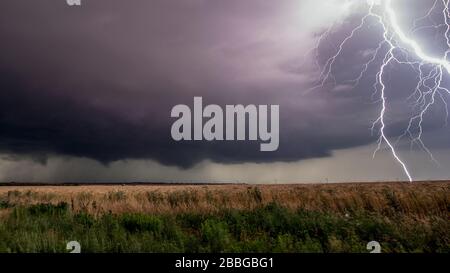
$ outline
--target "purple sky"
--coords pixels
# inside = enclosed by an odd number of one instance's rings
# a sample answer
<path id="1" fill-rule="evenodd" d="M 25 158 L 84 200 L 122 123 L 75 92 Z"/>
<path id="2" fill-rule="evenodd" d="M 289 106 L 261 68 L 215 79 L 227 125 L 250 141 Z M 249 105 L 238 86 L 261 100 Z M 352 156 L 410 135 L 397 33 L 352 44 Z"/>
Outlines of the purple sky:
<path id="1" fill-rule="evenodd" d="M 360 22 L 361 10 L 357 5 L 344 5 L 342 1 L 284 0 L 280 1 L 242 0 L 129 1 L 109 0 L 82 1 L 82 7 L 68 7 L 63 0 L 4 0 L 0 9 L 0 175 L 2 181 L 20 180 L 25 181 L 49 180 L 54 181 L 194 181 L 290 182 L 398 180 L 406 178 L 385 149 L 373 160 L 372 155 L 377 135 L 371 135 L 370 128 L 381 106 L 372 96 L 378 58 L 370 67 L 358 86 L 353 87 L 345 80 L 357 76 L 369 53 L 374 51 L 381 38 L 381 29 L 374 24 L 365 28 L 346 46 L 333 69 L 337 84 L 327 84 L 310 92 L 306 92 L 318 80 L 319 72 L 314 63 L 323 65 L 346 35 Z M 205 104 L 280 104 L 280 146 L 277 152 L 261 153 L 258 142 L 174 142 L 170 135 L 170 109 L 177 104 L 192 104 L 193 96 L 202 96 Z M 398 145 L 399 152 L 414 170 L 415 179 L 448 179 L 450 174 L 450 129 L 445 126 L 444 104 L 437 104 L 426 118 L 424 140 L 441 165 L 432 164 L 423 151 L 402 140 Z M 406 100 L 417 82 L 416 76 L 411 69 L 400 66 L 389 70 L 389 109 L 387 113 L 388 135 L 394 139 L 402 133 L 412 110 Z M 409 25 L 434 1 L 418 1 L 413 5 L 400 0 L 397 4 L 402 25 Z M 429 52 L 438 54 L 442 48 L 436 33 L 419 33 L 417 37 Z M 307 55 L 321 34 L 333 25 L 332 32 L 315 53 Z"/>

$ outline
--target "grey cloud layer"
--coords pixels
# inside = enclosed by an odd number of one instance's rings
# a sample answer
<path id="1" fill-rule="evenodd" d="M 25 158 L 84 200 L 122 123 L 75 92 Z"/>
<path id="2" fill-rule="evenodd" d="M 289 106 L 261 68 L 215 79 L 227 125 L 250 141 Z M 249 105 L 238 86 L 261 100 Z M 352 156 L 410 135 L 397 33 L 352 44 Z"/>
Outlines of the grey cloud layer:
<path id="1" fill-rule="evenodd" d="M 311 6 L 311 1 L 194 1 L 90 1 L 76 9 L 66 6 L 63 1 L 42 1 L 8 0 L 1 3 L 0 16 L 0 76 L 0 151 L 42 158 L 49 154 L 57 154 L 92 158 L 106 163 L 124 159 L 153 159 L 163 164 L 190 167 L 205 159 L 224 163 L 291 161 L 308 158 L 329 156 L 332 149 L 354 147 L 372 142 L 374 138 L 368 130 L 379 106 L 370 101 L 371 87 L 370 78 L 364 79 L 358 88 L 326 86 L 305 95 L 303 91 L 309 88 L 317 72 L 309 62 L 302 66 L 303 56 L 314 40 L 314 34 L 324 30 L 320 22 L 308 26 L 309 18 L 298 18 L 301 10 Z M 224 104 L 280 104 L 280 148 L 276 153 L 259 153 L 258 143 L 239 142 L 227 143 L 175 143 L 170 136 L 170 111 L 172 106 L 180 103 L 192 105 L 193 95 L 203 96 L 205 103 Z M 335 70 L 337 80 L 356 75 L 360 68 L 356 63 L 380 33 L 375 29 L 362 32 L 356 42 L 349 45 Z M 411 74 L 401 71 L 396 74 L 399 80 L 393 81 L 398 93 L 392 103 L 398 103 L 401 110 Z M 389 113 L 394 126 L 387 131 L 393 136 L 398 135 L 404 127 L 405 117 L 400 110 Z M 339 41 L 357 21 L 351 16 L 338 28 L 333 36 Z M 324 62 L 334 48 L 325 46 L 320 49 L 320 62 Z M 438 127 L 441 121 L 437 117 L 428 123 L 431 129 Z M 368 74 L 373 75 L 374 71 L 372 66 Z"/>

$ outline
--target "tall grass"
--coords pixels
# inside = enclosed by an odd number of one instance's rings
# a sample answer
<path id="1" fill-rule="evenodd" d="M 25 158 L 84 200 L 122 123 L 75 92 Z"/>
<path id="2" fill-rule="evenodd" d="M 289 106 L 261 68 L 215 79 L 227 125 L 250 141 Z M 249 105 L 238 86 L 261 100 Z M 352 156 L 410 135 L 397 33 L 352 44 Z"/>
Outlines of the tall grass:
<path id="1" fill-rule="evenodd" d="M 84 211 L 95 215 L 107 212 L 118 213 L 134 212 L 147 213 L 177 213 L 194 211 L 207 213 L 220 211 L 224 209 L 234 209 L 245 210 L 257 208 L 275 202 L 287 208 L 311 211 L 331 212 L 343 214 L 361 210 L 387 215 L 399 212 L 421 216 L 434 215 L 447 216 L 450 209 L 450 182 L 431 182 L 429 183 L 398 183 L 311 185 L 267 185 L 249 186 L 243 185 L 221 186 L 160 186 L 98 187 L 93 191 L 90 186 L 70 187 L 55 187 L 43 189 L 22 189 L 18 187 L 8 190 L 0 188 L 0 207 L 46 203 L 57 204 L 61 202 L 69 203 L 73 211 Z"/>
<path id="2" fill-rule="evenodd" d="M 66 252 L 66 242 L 75 240 L 81 243 L 83 252 L 367 252 L 366 243 L 373 240 L 380 242 L 383 252 L 450 252 L 449 183 L 387 184 L 370 184 L 270 186 L 183 186 L 167 188 L 137 187 L 121 187 L 105 190 L 94 190 L 87 186 L 76 192 L 66 192 L 57 188 L 44 191 L 23 189 L 0 190 L 0 252 Z"/>
<path id="3" fill-rule="evenodd" d="M 152 215 L 139 213 L 112 214 L 107 213 L 97 217 L 87 213 L 71 211 L 68 204 L 63 203 L 56 205 L 42 204 L 25 207 L 16 207 L 0 224 L 0 252 L 66 252 L 65 247 L 68 241 L 76 240 L 81 243 L 83 252 L 366 252 L 366 243 L 373 240 L 380 241 L 383 252 L 450 252 L 449 234 L 450 226 L 446 218 L 432 217 L 432 221 L 421 221 L 402 215 L 391 219 L 370 213 L 356 213 L 349 217 L 329 213 L 287 209 L 274 203 L 252 210 L 242 211 L 232 209 L 211 214 L 189 213 Z"/>

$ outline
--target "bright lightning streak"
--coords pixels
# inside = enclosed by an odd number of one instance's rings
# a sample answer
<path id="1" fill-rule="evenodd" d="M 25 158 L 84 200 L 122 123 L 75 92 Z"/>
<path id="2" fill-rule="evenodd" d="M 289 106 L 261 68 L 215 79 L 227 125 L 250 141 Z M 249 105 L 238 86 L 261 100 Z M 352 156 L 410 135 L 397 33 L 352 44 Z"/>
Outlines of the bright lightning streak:
<path id="1" fill-rule="evenodd" d="M 413 49 L 415 54 L 421 59 L 426 62 L 442 66 L 446 69 L 449 74 L 450 72 L 450 63 L 443 59 L 435 58 L 427 55 L 423 51 L 419 45 L 413 40 L 407 37 L 401 29 L 398 24 L 396 15 L 395 11 L 391 8 L 391 0 L 385 0 L 385 9 L 389 17 L 390 24 L 396 34 L 404 43 L 409 45 Z M 447 10 L 448 1 L 444 1 Z"/>
<path id="2" fill-rule="evenodd" d="M 385 130 L 387 126 L 385 113 L 388 109 L 385 76 L 387 67 L 397 64 L 407 64 L 417 72 L 419 80 L 414 91 L 408 99 L 415 99 L 413 106 L 419 109 L 418 113 L 411 118 L 407 128 L 397 141 L 406 136 L 410 136 L 411 144 L 416 143 L 437 163 L 431 152 L 425 145 L 422 140 L 424 116 L 430 108 L 435 104 L 438 98 L 445 105 L 446 117 L 446 125 L 449 112 L 447 103 L 444 98 L 444 94 L 450 95 L 450 90 L 442 85 L 444 72 L 450 75 L 450 62 L 446 59 L 450 53 L 450 19 L 449 0 L 436 0 L 424 16 L 415 20 L 413 28 L 410 33 L 429 28 L 438 30 L 445 27 L 445 37 L 447 48 L 442 58 L 429 55 L 425 52 L 416 40 L 407 36 L 398 23 L 397 15 L 391 0 L 378 1 L 368 0 L 368 11 L 362 18 L 360 22 L 340 43 L 335 54 L 327 59 L 320 73 L 318 84 L 309 90 L 323 87 L 330 79 L 335 86 L 337 80 L 333 74 L 333 67 L 336 61 L 341 55 L 345 45 L 353 39 L 357 32 L 364 28 L 369 18 L 375 18 L 383 31 L 382 39 L 368 61 L 364 63 L 358 76 L 354 79 L 346 82 L 351 82 L 354 86 L 358 85 L 363 76 L 367 73 L 369 65 L 373 64 L 384 47 L 388 47 L 377 72 L 374 85 L 375 94 L 379 93 L 379 100 L 382 106 L 378 116 L 372 126 L 372 131 L 379 125 L 379 136 L 377 148 L 374 152 L 374 157 L 381 147 L 384 142 L 391 152 L 393 157 L 399 164 L 410 182 L 414 181 L 406 164 L 399 156 L 394 145 L 386 135 Z M 417 27 L 417 23 L 432 16 L 441 5 L 441 12 L 444 19 L 444 23 L 427 26 Z M 320 36 L 314 49 L 317 58 L 320 44 L 331 32 L 331 27 Z M 415 137 L 412 131 L 414 128 L 419 131 Z"/>
<path id="3" fill-rule="evenodd" d="M 385 133 L 385 126 L 386 98 L 385 93 L 386 87 L 383 81 L 383 76 L 385 72 L 385 68 L 391 61 L 395 59 L 393 51 L 395 50 L 395 47 L 391 40 L 388 36 L 388 30 L 381 17 L 377 15 L 372 12 L 373 8 L 373 3 L 370 7 L 369 14 L 376 17 L 378 19 L 384 30 L 383 34 L 384 40 L 388 43 L 390 48 L 386 54 L 378 74 L 378 82 L 381 86 L 380 95 L 382 106 L 378 120 L 381 124 L 380 132 L 380 136 L 377 149 L 374 153 L 375 156 L 376 151 L 380 149 L 383 140 L 389 147 L 394 157 L 397 161 L 402 167 L 404 171 L 410 182 L 412 182 L 412 178 L 405 163 L 398 156 L 394 147 L 386 136 Z"/>

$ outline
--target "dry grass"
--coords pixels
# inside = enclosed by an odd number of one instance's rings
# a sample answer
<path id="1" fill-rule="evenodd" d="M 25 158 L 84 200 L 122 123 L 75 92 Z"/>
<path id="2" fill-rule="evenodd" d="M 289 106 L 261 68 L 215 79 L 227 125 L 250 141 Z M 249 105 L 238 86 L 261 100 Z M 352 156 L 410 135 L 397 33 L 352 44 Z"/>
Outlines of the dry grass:
<path id="1" fill-rule="evenodd" d="M 167 213 L 198 212 L 210 213 L 229 208 L 247 210 L 268 204 L 274 201 L 283 206 L 294 209 L 301 209 L 325 212 L 334 212 L 344 214 L 359 210 L 372 211 L 376 213 L 388 214 L 394 211 L 414 215 L 420 218 L 432 215 L 442 216 L 448 219 L 450 208 L 450 182 L 419 182 L 415 183 L 364 183 L 300 185 L 168 185 L 98 186 L 94 185 L 84 186 L 4 186 L 0 187 L 0 202 L 8 205 L 27 205 L 41 203 L 52 203 L 67 202 L 74 211 L 86 211 L 96 216 L 108 212 L 117 213 L 132 212 L 155 213 Z M 2 214 L 6 213 L 6 209 L 1 209 Z"/>

